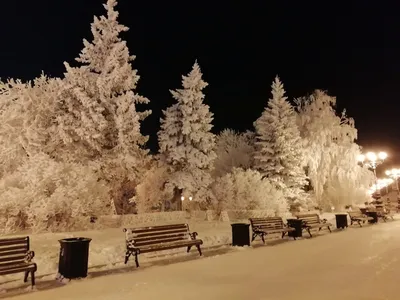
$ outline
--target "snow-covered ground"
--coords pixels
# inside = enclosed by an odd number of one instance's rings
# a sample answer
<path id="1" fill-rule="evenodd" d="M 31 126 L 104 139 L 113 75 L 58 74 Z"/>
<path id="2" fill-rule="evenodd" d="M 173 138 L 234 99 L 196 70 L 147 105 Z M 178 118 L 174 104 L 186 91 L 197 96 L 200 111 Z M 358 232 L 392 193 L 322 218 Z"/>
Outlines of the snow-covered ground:
<path id="1" fill-rule="evenodd" d="M 202 234 L 205 244 L 204 258 L 199 258 L 195 250 L 191 255 L 182 254 L 182 249 L 178 250 L 179 254 L 141 258 L 142 265 L 138 270 L 131 264 L 124 266 L 122 262 L 124 250 L 123 235 L 120 229 L 113 229 L 72 234 L 76 236 L 88 236 L 94 239 L 91 244 L 89 278 L 60 285 L 54 278 L 56 272 L 59 247 L 57 240 L 70 235 L 62 234 L 42 234 L 32 236 L 32 247 L 36 252 L 36 260 L 39 268 L 38 273 L 37 292 L 26 292 L 26 285 L 21 285 L 22 273 L 16 282 L 10 277 L 3 279 L 0 288 L 6 290 L 0 297 L 18 299 L 160 299 L 280 299 L 350 299 L 398 299 L 397 279 L 400 274 L 400 222 L 394 221 L 360 228 L 351 228 L 342 232 L 326 233 L 312 239 L 290 240 L 271 242 L 266 247 L 256 242 L 252 248 L 234 248 L 224 245 L 230 242 L 230 223 L 208 222 L 193 224 L 192 228 Z"/>

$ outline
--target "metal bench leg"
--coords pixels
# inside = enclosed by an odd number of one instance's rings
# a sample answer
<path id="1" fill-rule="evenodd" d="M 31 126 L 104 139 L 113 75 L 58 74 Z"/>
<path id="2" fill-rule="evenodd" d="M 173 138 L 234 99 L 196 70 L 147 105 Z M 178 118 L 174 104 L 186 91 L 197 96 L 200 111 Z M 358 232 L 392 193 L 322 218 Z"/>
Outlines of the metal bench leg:
<path id="1" fill-rule="evenodd" d="M 35 271 L 31 271 L 31 281 L 32 289 L 35 285 Z"/>
<path id="2" fill-rule="evenodd" d="M 29 273 L 29 271 L 25 271 L 24 278 L 24 282 L 26 283 L 28 279 Z"/>
<path id="3" fill-rule="evenodd" d="M 125 256 L 125 263 L 126 265 L 128 261 L 130 256 L 132 255 L 132 251 L 127 250 Z"/>
<path id="4" fill-rule="evenodd" d="M 283 239 L 286 233 L 287 232 L 282 232 L 282 239 Z"/>
<path id="5" fill-rule="evenodd" d="M 332 230 L 331 232 L 330 226 L 327 226 L 330 233 L 332 233 Z"/>
<path id="6" fill-rule="evenodd" d="M 201 257 L 202 255 L 202 253 L 200 245 L 196 245 L 196 247 L 200 255 Z"/>
<path id="7" fill-rule="evenodd" d="M 253 232 L 252 237 L 252 243 L 254 241 L 257 235 L 257 234 Z"/>
<path id="8" fill-rule="evenodd" d="M 139 267 L 138 257 L 138 253 L 136 251 L 135 254 L 135 259 L 136 267 Z"/>
<path id="9" fill-rule="evenodd" d="M 191 249 L 192 246 L 188 246 L 187 249 L 187 253 L 189 253 Z"/>
<path id="10" fill-rule="evenodd" d="M 308 228 L 306 229 L 310 236 L 311 239 L 312 237 L 312 236 L 310 228 Z"/>
<path id="11" fill-rule="evenodd" d="M 261 237 L 261 238 L 264 244 L 265 244 L 264 232 L 263 234 L 262 232 Z"/>

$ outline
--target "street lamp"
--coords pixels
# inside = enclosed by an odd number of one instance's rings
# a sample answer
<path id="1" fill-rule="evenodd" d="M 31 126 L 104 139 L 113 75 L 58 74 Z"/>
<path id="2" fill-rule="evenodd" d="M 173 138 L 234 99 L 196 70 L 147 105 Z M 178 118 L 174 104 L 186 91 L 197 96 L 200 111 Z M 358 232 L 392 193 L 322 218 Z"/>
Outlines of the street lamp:
<path id="1" fill-rule="evenodd" d="M 373 171 L 375 180 L 375 192 L 378 192 L 378 181 L 376 173 L 376 169 L 378 165 L 382 164 L 387 157 L 387 153 L 383 152 L 376 153 L 372 152 L 368 152 L 364 155 L 362 154 L 358 156 L 358 160 L 361 165 L 366 166 Z"/>
<path id="2" fill-rule="evenodd" d="M 398 197 L 399 197 L 399 189 L 398 180 L 400 177 L 400 169 L 398 169 L 394 168 L 394 169 L 385 171 L 385 174 L 390 177 L 394 180 L 396 184 L 396 188 Z"/>

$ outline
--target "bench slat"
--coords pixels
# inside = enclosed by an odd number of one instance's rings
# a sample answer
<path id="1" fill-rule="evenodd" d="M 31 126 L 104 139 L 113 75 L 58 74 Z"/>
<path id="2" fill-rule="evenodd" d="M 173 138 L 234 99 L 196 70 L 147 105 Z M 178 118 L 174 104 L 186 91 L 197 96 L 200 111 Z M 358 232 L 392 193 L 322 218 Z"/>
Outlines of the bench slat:
<path id="1" fill-rule="evenodd" d="M 21 245 L 29 245 L 29 239 L 27 238 L 14 238 L 12 239 L 8 239 L 0 240 L 0 247 L 8 246 Z"/>
<path id="2" fill-rule="evenodd" d="M 27 244 L 26 246 L 26 242 L 25 244 L 9 246 L 1 247 L 0 245 L 0 255 L 5 252 L 9 252 L 15 250 L 25 251 L 25 252 L 29 250 Z"/>
<path id="3" fill-rule="evenodd" d="M 19 255 L 26 255 L 27 251 L 26 249 L 17 249 L 19 250 L 4 251 L 0 251 L 0 257 L 6 256 Z"/>
<path id="4" fill-rule="evenodd" d="M 175 238 L 166 238 L 154 240 L 146 241 L 135 241 L 134 245 L 136 246 L 134 247 L 143 247 L 143 246 L 159 244 L 168 243 L 178 241 L 188 241 L 188 238 L 184 239 L 181 237 L 177 237 Z"/>
<path id="5" fill-rule="evenodd" d="M 132 233 L 137 233 L 135 234 L 142 233 L 148 233 L 160 231 L 166 231 L 183 229 L 187 230 L 188 227 L 187 224 L 178 224 L 174 225 L 169 225 L 157 226 L 145 227 L 137 228 L 133 228 L 127 229 Z"/>
<path id="6" fill-rule="evenodd" d="M 157 236 L 165 234 L 166 235 L 176 234 L 180 234 L 187 233 L 188 229 L 186 228 L 182 229 L 178 229 L 166 231 L 153 231 L 149 233 L 142 233 L 136 234 L 136 233 L 129 230 L 127 231 L 127 235 L 133 238 L 143 238 Z"/>
<path id="7" fill-rule="evenodd" d="M 10 255 L 4 256 L 0 256 L 0 265 L 4 262 L 8 262 L 24 260 L 25 258 L 25 253 L 23 254 Z"/>
<path id="8" fill-rule="evenodd" d="M 189 241 L 188 239 L 188 241 L 176 243 L 168 243 L 161 245 L 157 245 L 157 247 L 144 247 L 140 248 L 140 253 L 146 253 L 158 251 L 162 251 L 167 250 L 174 249 L 182 247 L 191 246 L 202 244 L 202 241 L 200 240 L 193 240 Z"/>
<path id="9" fill-rule="evenodd" d="M 24 264 L 14 265 L 7 268 L 4 268 L 0 267 L 0 275 L 5 275 L 29 271 L 36 269 L 36 265 L 33 263 L 28 263 Z"/>
<path id="10" fill-rule="evenodd" d="M 157 236 L 145 237 L 133 238 L 130 240 L 134 240 L 137 242 L 144 242 L 149 241 L 160 240 L 168 238 L 175 238 L 188 239 L 189 237 L 189 236 L 186 232 L 184 233 L 174 234 Z"/>

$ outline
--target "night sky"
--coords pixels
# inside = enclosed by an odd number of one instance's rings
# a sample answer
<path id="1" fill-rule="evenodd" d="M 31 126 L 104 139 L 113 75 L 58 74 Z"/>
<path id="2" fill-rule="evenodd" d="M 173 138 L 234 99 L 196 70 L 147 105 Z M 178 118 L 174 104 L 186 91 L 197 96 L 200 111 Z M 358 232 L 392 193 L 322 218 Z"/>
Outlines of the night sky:
<path id="1" fill-rule="evenodd" d="M 168 91 L 180 87 L 181 75 L 189 72 L 196 58 L 203 70 L 204 78 L 209 84 L 206 90 L 206 100 L 215 116 L 215 133 L 226 127 L 241 130 L 252 129 L 253 121 L 259 117 L 270 96 L 270 85 L 276 73 L 280 76 L 290 97 L 298 97 L 311 93 L 315 88 L 327 90 L 329 94 L 337 96 L 339 109 L 347 108 L 348 115 L 354 117 L 359 133 L 359 143 L 367 150 L 387 150 L 392 158 L 388 163 L 400 163 L 400 138 L 397 132 L 400 127 L 399 109 L 400 67 L 400 19 L 398 15 L 399 7 L 390 7 L 374 1 L 346 1 L 346 5 L 336 7 L 301 1 L 183 1 L 154 1 L 120 0 L 118 7 L 120 14 L 120 22 L 130 27 L 130 31 L 122 37 L 127 40 L 131 53 L 137 56 L 134 66 L 141 76 L 139 92 L 151 100 L 152 115 L 145 121 L 143 131 L 151 136 L 150 147 L 155 150 L 161 110 L 174 103 Z M 10 77 L 32 79 L 43 72 L 51 76 L 61 76 L 64 70 L 63 61 L 72 62 L 82 48 L 82 38 L 91 39 L 90 26 L 94 16 L 104 13 L 101 0 L 11 0 L 2 2 L 0 62 L 0 76 L 3 80 Z"/>

